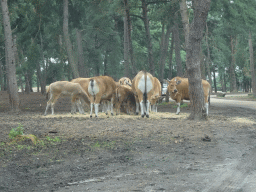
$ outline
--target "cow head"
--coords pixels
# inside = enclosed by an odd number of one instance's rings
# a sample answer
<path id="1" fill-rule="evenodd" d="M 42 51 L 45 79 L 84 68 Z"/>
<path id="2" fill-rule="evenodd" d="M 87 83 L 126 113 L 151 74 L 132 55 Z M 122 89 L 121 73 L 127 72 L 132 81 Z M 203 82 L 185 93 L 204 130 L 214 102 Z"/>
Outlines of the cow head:
<path id="1" fill-rule="evenodd" d="M 169 82 L 167 90 L 168 90 L 169 94 L 174 94 L 178 92 L 177 87 L 175 87 L 181 83 L 181 80 L 178 80 L 175 78 L 171 80 L 167 79 L 168 83 Z"/>

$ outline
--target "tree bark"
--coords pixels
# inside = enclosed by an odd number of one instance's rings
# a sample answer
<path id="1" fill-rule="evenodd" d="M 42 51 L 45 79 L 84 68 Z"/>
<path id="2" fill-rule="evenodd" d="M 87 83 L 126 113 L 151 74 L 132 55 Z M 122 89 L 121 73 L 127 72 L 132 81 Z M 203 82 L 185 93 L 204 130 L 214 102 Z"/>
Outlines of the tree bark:
<path id="1" fill-rule="evenodd" d="M 86 66 L 84 58 L 82 42 L 82 37 L 81 30 L 77 29 L 76 30 L 77 45 L 78 47 L 78 60 L 79 76 L 82 77 L 88 77 L 86 69 Z"/>
<path id="2" fill-rule="evenodd" d="M 163 30 L 162 40 L 162 44 L 160 50 L 161 52 L 160 53 L 159 70 L 159 79 L 161 83 L 162 84 L 163 84 L 164 74 L 165 65 L 167 53 L 169 44 L 169 40 L 171 31 L 171 25 L 167 25 L 167 30 L 165 34 Z"/>
<path id="3" fill-rule="evenodd" d="M 46 66 L 45 68 L 46 63 L 43 52 L 43 40 L 41 32 L 40 35 L 40 52 L 42 63 L 43 72 L 41 71 L 41 66 L 40 64 L 38 65 L 40 68 L 36 69 L 39 71 L 40 71 L 40 75 L 39 79 L 41 88 L 41 94 L 44 94 L 42 95 L 46 94 Z"/>
<path id="4" fill-rule="evenodd" d="M 7 59 L 8 62 L 6 63 L 7 67 L 7 72 L 9 96 L 9 100 L 12 112 L 13 111 L 20 111 L 19 106 L 19 102 L 18 89 L 16 75 L 16 65 L 14 52 L 13 47 L 12 33 L 10 23 L 9 13 L 8 9 L 7 0 L 1 0 L 1 4 L 3 19 L 4 28 L 5 42 L 6 55 Z"/>
<path id="5" fill-rule="evenodd" d="M 231 58 L 230 73 L 230 92 L 236 93 L 237 91 L 236 81 L 235 70 L 235 54 L 236 50 L 235 52 L 236 42 L 236 38 L 231 37 Z"/>
<path id="6" fill-rule="evenodd" d="M 205 61 L 205 55 L 203 54 L 202 47 L 200 49 L 200 62 L 201 76 L 202 79 L 206 80 L 205 69 L 205 64 L 204 59 Z"/>
<path id="7" fill-rule="evenodd" d="M 129 60 L 129 44 L 128 31 L 128 27 L 127 16 L 125 13 L 124 22 L 124 76 L 127 77 L 132 78 L 132 75 L 130 74 L 129 65 L 130 67 Z"/>
<path id="8" fill-rule="evenodd" d="M 133 78 L 136 74 L 136 65 L 134 59 L 133 52 L 133 48 L 131 36 L 131 29 L 132 31 L 131 25 L 130 10 L 128 2 L 128 0 L 124 0 L 125 12 L 126 17 L 127 21 L 128 33 L 128 38 L 129 46 L 128 44 L 129 50 L 129 55 L 131 67 L 132 74 Z"/>
<path id="9" fill-rule="evenodd" d="M 214 87 L 215 93 L 217 93 L 217 89 L 216 78 L 216 73 L 215 66 L 213 70 L 214 83 Z"/>
<path id="10" fill-rule="evenodd" d="M 207 53 L 206 64 L 206 68 L 208 77 L 208 81 L 212 87 L 212 83 L 211 70 L 210 55 L 210 51 L 208 41 L 208 27 L 206 23 L 206 33 L 205 37 L 207 49 Z"/>
<path id="11" fill-rule="evenodd" d="M 68 0 L 63 0 L 63 31 L 66 47 L 67 50 L 69 63 L 71 67 L 73 74 L 74 78 L 78 78 L 79 76 L 78 68 L 74 58 L 73 55 L 72 46 L 69 35 L 68 26 L 68 15 L 69 17 L 68 10 Z"/>
<path id="12" fill-rule="evenodd" d="M 250 65 L 251 77 L 252 81 L 251 83 L 253 95 L 256 96 L 256 80 L 255 75 L 254 64 L 253 51 L 252 38 L 251 31 L 249 31 L 249 37 L 248 41 L 249 45 L 250 61 Z"/>
<path id="13" fill-rule="evenodd" d="M 146 38 L 148 51 L 148 57 L 149 67 L 149 71 L 154 77 L 155 75 L 155 70 L 153 54 L 152 43 L 150 32 L 149 26 L 149 22 L 147 14 L 148 10 L 147 9 L 147 5 L 145 0 L 141 0 L 142 4 L 142 9 L 144 25 L 146 34 Z"/>
<path id="14" fill-rule="evenodd" d="M 187 7 L 186 0 L 181 0 L 180 3 L 180 12 L 182 20 L 183 27 L 185 38 L 185 48 L 188 45 L 189 31 L 190 30 L 189 27 L 190 29 L 189 24 L 189 20 Z"/>
<path id="15" fill-rule="evenodd" d="M 175 57 L 177 68 L 177 76 L 182 77 L 183 75 L 182 60 L 181 62 L 180 47 L 181 47 L 180 43 L 179 32 L 179 28 L 177 22 L 176 22 L 173 30 L 174 36 L 175 52 Z"/>
<path id="16" fill-rule="evenodd" d="M 174 34 L 172 31 L 171 45 L 170 51 L 169 54 L 169 67 L 168 78 L 171 79 L 172 77 L 172 67 L 173 69 L 172 64 L 173 50 L 174 45 L 173 47 L 174 44 Z"/>
<path id="17" fill-rule="evenodd" d="M 206 115 L 206 112 L 204 104 L 204 94 L 202 84 L 200 66 L 200 53 L 201 41 L 203 37 L 203 30 L 204 30 L 211 0 L 199 0 L 195 6 L 194 13 L 194 17 L 192 22 L 189 28 L 189 34 L 187 43 L 186 48 L 186 57 L 187 63 L 186 61 L 187 70 L 189 85 L 189 93 L 191 104 L 191 113 L 188 119 L 205 119 Z M 183 14 L 182 18 L 185 18 Z"/>
<path id="18" fill-rule="evenodd" d="M 1 58 L 0 60 L 0 81 L 1 91 L 5 90 L 4 89 L 4 79 L 3 68 L 3 64 Z M 1 57 L 1 53 L 0 56 Z"/>

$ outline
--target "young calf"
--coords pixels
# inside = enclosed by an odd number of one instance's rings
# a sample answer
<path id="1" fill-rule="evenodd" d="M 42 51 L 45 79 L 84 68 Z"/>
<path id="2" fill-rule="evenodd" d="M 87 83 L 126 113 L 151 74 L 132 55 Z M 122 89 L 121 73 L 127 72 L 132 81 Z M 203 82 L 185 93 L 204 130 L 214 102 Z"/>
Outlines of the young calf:
<path id="1" fill-rule="evenodd" d="M 101 100 L 110 100 L 111 102 L 111 113 L 113 116 L 113 102 L 115 97 L 116 83 L 111 77 L 107 76 L 98 76 L 96 77 L 90 78 L 90 80 L 88 88 L 89 97 L 91 102 L 90 101 L 91 108 L 90 117 L 92 117 L 93 107 L 94 105 L 95 111 L 95 117 L 97 117 L 98 116 L 99 106 Z"/>
<path id="2" fill-rule="evenodd" d="M 152 110 L 153 112 L 157 112 L 157 107 L 156 105 L 158 101 L 161 96 L 161 84 L 159 80 L 155 77 L 153 77 L 153 84 L 154 90 L 153 88 L 154 92 L 153 95 L 151 97 L 150 102 L 152 106 Z"/>
<path id="3" fill-rule="evenodd" d="M 136 114 L 138 114 L 139 110 L 139 105 L 140 103 L 141 111 L 141 117 L 144 117 L 145 114 L 147 118 L 149 116 L 150 100 L 154 92 L 154 81 L 153 76 L 149 73 L 144 71 L 140 71 L 134 78 L 132 82 L 132 89 L 135 95 L 136 101 Z"/>
<path id="4" fill-rule="evenodd" d="M 61 95 L 70 95 L 71 97 L 71 102 L 72 106 L 71 113 L 73 114 L 75 110 L 75 104 L 78 98 L 82 98 L 85 102 L 90 102 L 87 94 L 78 83 L 74 83 L 66 81 L 58 81 L 50 84 L 48 89 L 47 90 L 47 96 L 46 94 L 47 98 L 49 93 L 50 94 L 50 98 L 48 102 L 47 103 L 46 109 L 44 115 L 47 115 L 47 112 L 50 105 L 51 105 L 52 115 L 54 114 L 54 107 L 57 100 L 60 96 Z M 84 113 L 84 112 L 81 105 L 79 104 L 77 104 L 77 106 L 79 110 L 80 113 Z"/>

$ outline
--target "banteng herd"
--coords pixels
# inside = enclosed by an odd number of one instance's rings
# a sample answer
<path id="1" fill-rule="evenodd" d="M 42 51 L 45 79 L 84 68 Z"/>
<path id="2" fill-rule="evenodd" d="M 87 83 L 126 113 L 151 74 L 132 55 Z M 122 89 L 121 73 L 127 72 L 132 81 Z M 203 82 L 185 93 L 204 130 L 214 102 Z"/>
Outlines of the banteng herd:
<path id="1" fill-rule="evenodd" d="M 77 78 L 70 81 L 58 81 L 50 84 L 47 90 L 46 99 L 50 94 L 50 98 L 47 104 L 44 115 L 47 115 L 48 108 L 51 106 L 52 114 L 54 114 L 54 106 L 60 95 L 66 95 L 71 96 L 71 112 L 73 115 L 78 107 L 79 113 L 84 114 L 83 103 L 87 104 L 90 108 L 90 117 L 92 117 L 93 109 L 95 113 L 95 117 L 98 117 L 99 108 L 100 104 L 103 105 L 103 110 L 107 115 L 109 110 L 113 116 L 115 107 L 116 111 L 116 115 L 120 114 L 121 106 L 127 114 L 130 114 L 136 105 L 136 110 L 135 115 L 139 114 L 139 109 L 141 113 L 141 117 L 149 117 L 149 111 L 157 112 L 157 104 L 162 96 L 161 82 L 149 73 L 141 70 L 134 78 L 132 81 L 126 77 L 121 78 L 118 82 L 115 82 L 113 78 L 108 76 L 100 76 L 89 78 Z M 176 101 L 178 107 L 176 114 L 180 114 L 180 102 L 183 100 L 189 100 L 188 90 L 189 86 L 188 79 L 186 78 L 176 77 L 171 80 L 168 80 L 169 84 L 167 90 L 171 98 Z M 210 91 L 210 84 L 206 81 L 202 79 L 203 90 L 204 88 L 205 106 L 208 116 L 208 106 Z"/>

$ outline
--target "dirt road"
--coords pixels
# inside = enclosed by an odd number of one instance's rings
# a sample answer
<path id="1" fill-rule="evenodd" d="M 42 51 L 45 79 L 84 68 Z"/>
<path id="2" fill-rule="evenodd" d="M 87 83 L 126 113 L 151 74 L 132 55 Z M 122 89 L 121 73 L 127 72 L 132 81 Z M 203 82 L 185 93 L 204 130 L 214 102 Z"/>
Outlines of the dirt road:
<path id="1" fill-rule="evenodd" d="M 22 114 L 11 114 L 6 111 L 4 103 L 0 101 L 0 128 L 2 133 L 0 137 L 0 191 L 88 191 L 128 191 L 174 191 L 194 192 L 198 191 L 211 192 L 234 191 L 253 192 L 256 188 L 256 131 L 255 108 L 249 108 L 252 104 L 241 107 L 236 105 L 232 105 L 226 100 L 220 104 L 212 99 L 212 104 L 209 111 L 209 120 L 204 122 L 198 122 L 186 120 L 189 110 L 181 107 L 181 115 L 175 115 L 176 108 L 171 105 L 160 105 L 157 114 L 151 113 L 149 119 L 143 119 L 135 115 L 107 116 L 101 113 L 98 119 L 90 119 L 89 114 L 83 115 L 70 115 L 70 99 L 60 99 L 56 106 L 56 115 L 42 116 L 47 101 L 40 95 L 33 94 L 22 98 Z M 38 145 L 34 147 L 28 140 L 11 146 L 8 137 L 11 128 L 17 127 L 19 122 L 25 129 L 24 134 L 35 134 L 41 141 L 45 141 L 44 145 Z M 45 136 L 54 139 L 57 135 L 62 142 L 46 142 Z M 210 137 L 210 141 L 201 140 L 206 136 Z M 8 98 L 2 94 L 0 98 Z"/>

